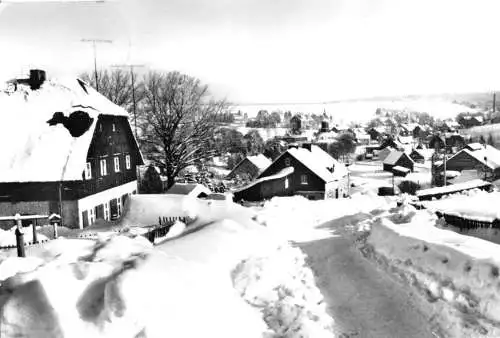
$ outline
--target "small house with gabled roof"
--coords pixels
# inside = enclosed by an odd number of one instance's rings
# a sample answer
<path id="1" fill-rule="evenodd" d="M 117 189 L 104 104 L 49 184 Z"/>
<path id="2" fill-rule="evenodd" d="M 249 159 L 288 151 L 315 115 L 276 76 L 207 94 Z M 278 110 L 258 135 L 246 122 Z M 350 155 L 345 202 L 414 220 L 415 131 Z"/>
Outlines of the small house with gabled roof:
<path id="1" fill-rule="evenodd" d="M 212 192 L 207 187 L 201 184 L 193 183 L 176 183 L 164 194 L 175 195 L 180 195 L 192 197 L 196 198 L 200 198 L 209 196 Z"/>
<path id="2" fill-rule="evenodd" d="M 414 161 L 405 153 L 401 151 L 393 151 L 384 159 L 383 164 L 383 170 L 392 172 L 394 167 L 402 167 L 410 169 L 410 171 L 414 171 Z"/>
<path id="3" fill-rule="evenodd" d="M 348 170 L 344 165 L 336 160 L 318 146 L 310 144 L 304 144 L 300 147 L 296 146 L 291 147 L 277 158 L 271 165 L 258 176 L 256 181 L 234 192 L 235 200 L 257 201 L 271 198 L 275 196 L 282 196 L 301 195 L 311 199 L 339 198 L 344 196 L 348 193 L 347 180 Z"/>
<path id="4" fill-rule="evenodd" d="M 238 176 L 242 177 L 246 177 L 249 179 L 254 179 L 273 162 L 268 158 L 262 154 L 259 154 L 254 156 L 247 156 L 235 166 L 227 176 L 228 180 L 234 178 Z"/>

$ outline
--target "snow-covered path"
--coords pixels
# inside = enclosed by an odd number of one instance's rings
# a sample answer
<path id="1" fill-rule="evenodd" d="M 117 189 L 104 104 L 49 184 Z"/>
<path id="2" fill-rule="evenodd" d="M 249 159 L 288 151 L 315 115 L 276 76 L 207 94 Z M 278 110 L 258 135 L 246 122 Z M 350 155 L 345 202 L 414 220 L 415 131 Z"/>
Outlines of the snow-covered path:
<path id="1" fill-rule="evenodd" d="M 308 257 L 308 263 L 315 273 L 316 281 L 328 304 L 331 314 L 335 319 L 336 323 L 348 337 L 363 337 L 378 338 L 403 337 L 407 338 L 416 337 L 423 338 L 440 336 L 432 332 L 440 332 L 436 325 L 430 324 L 430 314 L 423 309 L 425 304 L 412 296 L 404 287 L 393 280 L 360 255 L 358 250 L 353 244 L 353 236 L 347 231 L 341 231 L 340 226 L 344 227 L 345 222 L 356 223 L 356 218 L 349 217 L 329 222 L 320 227 L 334 230 L 336 234 L 334 237 L 298 244 Z"/>

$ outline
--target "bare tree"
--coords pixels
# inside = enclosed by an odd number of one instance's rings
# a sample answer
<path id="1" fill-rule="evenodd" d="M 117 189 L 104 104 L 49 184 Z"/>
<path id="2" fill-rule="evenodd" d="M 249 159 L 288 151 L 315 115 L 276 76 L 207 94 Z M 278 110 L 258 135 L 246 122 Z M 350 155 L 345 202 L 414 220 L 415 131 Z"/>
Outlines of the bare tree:
<path id="1" fill-rule="evenodd" d="M 141 141 L 148 156 L 162 169 L 168 180 L 168 188 L 173 185 L 175 179 L 181 170 L 191 165 L 196 164 L 213 156 L 214 150 L 210 146 L 210 141 L 214 134 L 216 126 L 214 116 L 224 113 L 227 108 L 227 103 L 223 100 L 217 101 L 211 98 L 207 86 L 202 84 L 198 79 L 176 72 L 163 73 L 151 72 L 145 77 L 144 86 L 145 98 L 143 104 L 144 113 L 141 125 Z"/>
<path id="2" fill-rule="evenodd" d="M 103 70 L 98 72 L 99 92 L 113 102 L 130 112 L 132 110 L 133 102 L 132 80 L 130 72 L 119 69 L 115 69 L 111 71 Z M 143 83 L 139 81 L 135 81 L 135 97 L 136 103 L 139 103 L 144 97 Z M 96 87 L 95 78 L 92 72 L 88 72 L 81 75 L 81 78 Z"/>

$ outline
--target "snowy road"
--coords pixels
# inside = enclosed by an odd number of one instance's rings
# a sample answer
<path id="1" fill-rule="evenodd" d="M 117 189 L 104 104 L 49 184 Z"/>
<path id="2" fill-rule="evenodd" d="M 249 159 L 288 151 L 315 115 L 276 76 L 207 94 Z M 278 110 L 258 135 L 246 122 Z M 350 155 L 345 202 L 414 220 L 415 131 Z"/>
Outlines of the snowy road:
<path id="1" fill-rule="evenodd" d="M 335 237 L 299 244 L 301 248 L 309 257 L 308 261 L 315 274 L 318 286 L 321 290 L 329 306 L 330 311 L 336 322 L 336 326 L 341 328 L 341 332 L 350 337 L 384 338 L 439 337 L 433 330 L 439 331 L 429 321 L 430 316 L 422 307 L 426 305 L 416 299 L 401 285 L 389 278 L 384 272 L 380 271 L 371 263 L 361 256 L 357 248 L 353 246 L 353 236 L 347 231 L 337 230 L 338 235 Z M 347 221 L 355 223 L 356 219 L 350 217 L 326 223 L 323 227 L 334 230 Z"/>

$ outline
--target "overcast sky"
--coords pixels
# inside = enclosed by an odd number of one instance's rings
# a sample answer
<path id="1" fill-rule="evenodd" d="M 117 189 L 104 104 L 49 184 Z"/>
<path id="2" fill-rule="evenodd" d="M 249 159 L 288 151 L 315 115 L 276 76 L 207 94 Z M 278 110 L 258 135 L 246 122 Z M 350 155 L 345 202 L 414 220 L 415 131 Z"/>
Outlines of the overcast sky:
<path id="1" fill-rule="evenodd" d="M 344 98 L 423 93 L 497 90 L 500 86 L 500 52 L 498 46 L 498 16 L 500 12 L 500 1 L 493 0 L 206 0 L 117 0 L 113 3 L 95 4 L 19 4 L 6 6 L 0 13 L 0 79 L 6 79 L 34 67 L 42 67 L 52 74 L 60 76 L 93 69 L 92 46 L 79 41 L 83 38 L 112 39 L 112 44 L 98 46 L 98 65 L 102 67 L 129 62 L 147 65 L 149 69 L 179 70 L 198 77 L 210 84 L 216 94 L 226 96 L 235 103 L 290 102 L 310 102 L 334 100 Z"/>

